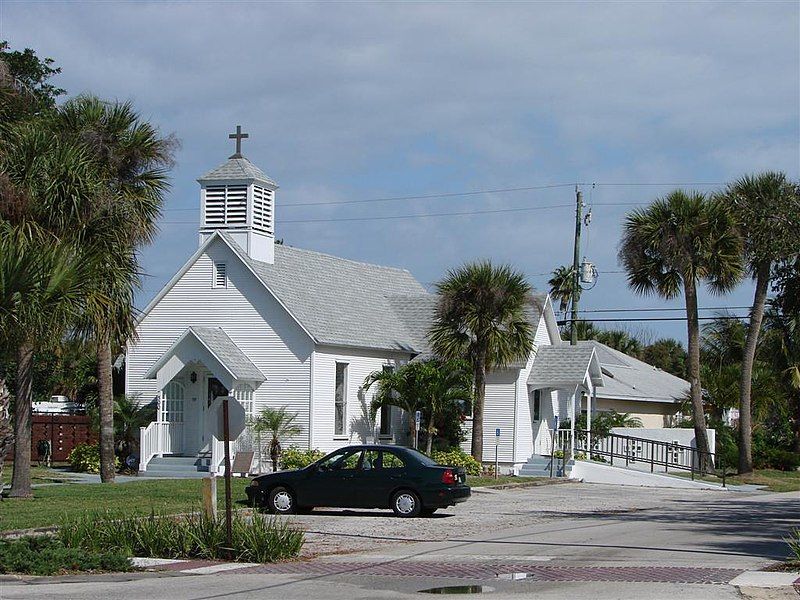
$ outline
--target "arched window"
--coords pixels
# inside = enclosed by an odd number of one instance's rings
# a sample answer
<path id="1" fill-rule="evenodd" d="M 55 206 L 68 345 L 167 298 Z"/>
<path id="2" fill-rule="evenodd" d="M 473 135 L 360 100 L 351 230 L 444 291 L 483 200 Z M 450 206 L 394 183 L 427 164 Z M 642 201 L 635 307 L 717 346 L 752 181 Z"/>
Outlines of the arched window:
<path id="1" fill-rule="evenodd" d="M 162 390 L 161 415 L 161 422 L 183 422 L 184 412 L 184 385 L 177 381 L 172 381 Z"/>
<path id="2" fill-rule="evenodd" d="M 248 418 L 254 416 L 254 400 L 253 402 L 254 391 L 252 387 L 248 385 L 241 385 L 234 389 L 233 393 L 234 397 L 244 408 Z"/>

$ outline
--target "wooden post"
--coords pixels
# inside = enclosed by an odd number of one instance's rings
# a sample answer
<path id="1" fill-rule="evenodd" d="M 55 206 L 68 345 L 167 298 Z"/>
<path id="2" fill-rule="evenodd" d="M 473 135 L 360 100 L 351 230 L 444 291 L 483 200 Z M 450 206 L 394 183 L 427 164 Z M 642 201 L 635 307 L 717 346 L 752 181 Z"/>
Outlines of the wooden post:
<path id="1" fill-rule="evenodd" d="M 217 519 L 217 488 L 216 475 L 212 474 L 208 477 L 204 477 L 202 481 L 203 510 L 208 517 L 212 519 Z"/>
<path id="2" fill-rule="evenodd" d="M 232 550 L 232 507 L 231 478 L 230 443 L 229 420 L 229 401 L 226 396 L 223 400 L 223 421 L 224 455 L 225 498 L 226 510 L 226 547 Z"/>

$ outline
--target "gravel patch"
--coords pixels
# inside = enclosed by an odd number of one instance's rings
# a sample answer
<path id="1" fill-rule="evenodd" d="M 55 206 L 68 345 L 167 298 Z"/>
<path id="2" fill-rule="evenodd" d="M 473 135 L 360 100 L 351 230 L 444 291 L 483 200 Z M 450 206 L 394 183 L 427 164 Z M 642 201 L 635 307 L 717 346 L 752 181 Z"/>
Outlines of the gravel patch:
<path id="1" fill-rule="evenodd" d="M 306 531 L 307 537 L 302 556 L 307 557 L 368 551 L 402 543 L 447 540 L 556 520 L 569 514 L 610 513 L 616 514 L 660 507 L 669 502 L 726 497 L 727 492 L 702 489 L 668 489 L 625 487 L 597 484 L 544 485 L 530 488 L 488 489 L 474 488 L 472 498 L 464 503 L 439 511 L 431 518 L 403 519 L 394 517 L 390 511 L 370 510 L 316 509 L 312 514 L 291 517 L 291 521 Z"/>

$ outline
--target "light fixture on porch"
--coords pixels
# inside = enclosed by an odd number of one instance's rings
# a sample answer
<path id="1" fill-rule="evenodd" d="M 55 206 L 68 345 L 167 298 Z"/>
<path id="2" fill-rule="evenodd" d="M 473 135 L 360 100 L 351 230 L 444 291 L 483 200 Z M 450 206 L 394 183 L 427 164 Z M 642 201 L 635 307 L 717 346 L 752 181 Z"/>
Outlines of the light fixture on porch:
<path id="1" fill-rule="evenodd" d="M 197 382 L 197 373 L 193 371 L 190 374 L 190 380 L 193 384 Z"/>

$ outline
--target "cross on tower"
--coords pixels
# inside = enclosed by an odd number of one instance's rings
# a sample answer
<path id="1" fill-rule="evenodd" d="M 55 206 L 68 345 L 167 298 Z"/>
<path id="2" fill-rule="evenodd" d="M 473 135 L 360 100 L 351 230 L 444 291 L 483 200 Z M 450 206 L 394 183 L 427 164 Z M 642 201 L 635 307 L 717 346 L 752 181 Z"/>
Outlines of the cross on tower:
<path id="1" fill-rule="evenodd" d="M 242 139 L 246 139 L 250 137 L 248 133 L 242 133 L 240 125 L 236 125 L 236 133 L 229 134 L 229 139 L 236 139 L 236 153 L 229 158 L 242 158 L 241 149 L 241 143 Z"/>

